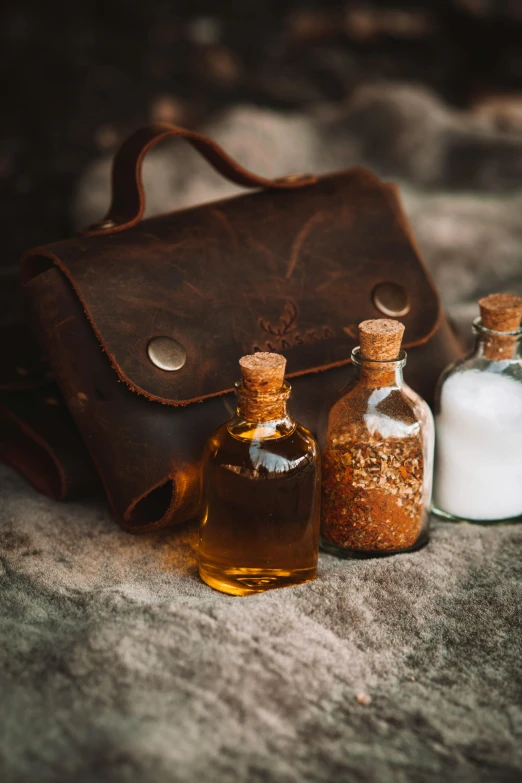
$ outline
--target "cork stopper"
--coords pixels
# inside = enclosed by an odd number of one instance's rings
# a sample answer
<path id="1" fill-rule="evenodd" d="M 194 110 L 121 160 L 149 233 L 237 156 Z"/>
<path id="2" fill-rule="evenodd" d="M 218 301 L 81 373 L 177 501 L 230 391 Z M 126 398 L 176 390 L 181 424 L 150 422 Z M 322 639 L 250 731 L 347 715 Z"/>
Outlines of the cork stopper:
<path id="1" fill-rule="evenodd" d="M 377 361 L 388 361 L 396 359 L 400 352 L 402 339 L 405 328 L 404 325 L 397 321 L 389 319 L 375 319 L 373 320 L 366 320 L 359 324 L 359 334 L 361 355 L 365 358 Z"/>
<path id="2" fill-rule="evenodd" d="M 281 390 L 284 380 L 284 376 L 286 364 L 286 359 L 282 356 L 278 354 L 267 352 L 259 352 L 254 354 L 243 356 L 239 361 L 241 371 L 244 385 L 248 390 L 260 393 L 275 392 Z"/>
<path id="3" fill-rule="evenodd" d="M 500 332 L 512 332 L 519 329 L 522 316 L 522 298 L 515 295 L 507 294 L 492 294 L 479 300 L 479 304 L 482 323 L 487 329 Z"/>

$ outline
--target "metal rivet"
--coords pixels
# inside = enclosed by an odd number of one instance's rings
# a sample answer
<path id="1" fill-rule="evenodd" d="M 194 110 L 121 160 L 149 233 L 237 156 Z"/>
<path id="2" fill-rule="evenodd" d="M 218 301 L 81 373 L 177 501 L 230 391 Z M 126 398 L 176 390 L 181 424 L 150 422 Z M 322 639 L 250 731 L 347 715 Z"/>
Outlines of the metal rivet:
<path id="1" fill-rule="evenodd" d="M 393 317 L 398 317 L 406 315 L 410 309 L 410 305 L 407 293 L 403 286 L 392 282 L 384 282 L 379 284 L 373 289 L 372 298 L 374 304 L 377 309 L 385 315 Z"/>
<path id="2" fill-rule="evenodd" d="M 147 353 L 150 360 L 157 368 L 167 371 L 175 371 L 181 369 L 184 365 L 186 361 L 186 352 L 182 345 L 174 339 L 166 336 L 160 336 L 151 339 L 147 347 Z"/>

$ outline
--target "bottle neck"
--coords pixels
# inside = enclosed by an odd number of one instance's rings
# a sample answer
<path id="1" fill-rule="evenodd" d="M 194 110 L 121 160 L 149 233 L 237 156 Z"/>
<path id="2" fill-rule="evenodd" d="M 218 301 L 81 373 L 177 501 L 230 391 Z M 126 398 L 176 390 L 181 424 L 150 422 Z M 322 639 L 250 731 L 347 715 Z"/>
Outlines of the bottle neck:
<path id="1" fill-rule="evenodd" d="M 280 390 L 276 392 L 255 392 L 246 388 L 242 382 L 236 384 L 237 406 L 237 415 L 246 421 L 251 422 L 266 422 L 275 421 L 288 418 L 287 405 L 291 390 L 290 385 L 285 382 Z"/>
<path id="2" fill-rule="evenodd" d="M 394 387 L 400 388 L 404 385 L 403 372 L 403 368 L 406 362 L 406 354 L 402 349 L 397 360 L 379 361 L 364 358 L 360 352 L 360 348 L 355 348 L 352 354 L 352 361 L 354 368 L 355 377 L 367 386 L 374 388 Z"/>
<path id="3" fill-rule="evenodd" d="M 522 328 L 514 332 L 498 332 L 487 329 L 482 323 L 479 317 L 473 323 L 473 332 L 475 336 L 475 345 L 474 354 L 479 357 L 487 359 L 491 361 L 513 361 L 517 362 L 522 360 Z"/>

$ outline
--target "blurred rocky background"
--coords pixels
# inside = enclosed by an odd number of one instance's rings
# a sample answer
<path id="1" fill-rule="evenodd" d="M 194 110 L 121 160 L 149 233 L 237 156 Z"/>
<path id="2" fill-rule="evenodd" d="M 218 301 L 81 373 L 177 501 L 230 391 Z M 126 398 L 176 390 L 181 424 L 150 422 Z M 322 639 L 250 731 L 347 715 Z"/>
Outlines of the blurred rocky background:
<path id="1" fill-rule="evenodd" d="M 0 157 L 1 211 L 3 222 L 0 279 L 4 317 L 15 317 L 18 306 L 8 291 L 21 252 L 28 247 L 68 236 L 78 226 L 99 218 L 107 207 L 109 160 L 123 138 L 139 125 L 157 120 L 201 128 L 213 134 L 243 164 L 267 176 L 297 171 L 329 171 L 360 163 L 400 183 L 404 203 L 426 259 L 455 320 L 469 321 L 476 297 L 493 289 L 522 292 L 522 0 L 482 0 L 310 2 L 303 0 L 264 0 L 257 2 L 186 0 L 38 2 L 7 2 L 0 13 L 5 90 Z M 149 214 L 218 197 L 233 191 L 179 144 L 170 144 L 150 155 L 146 168 Z"/>

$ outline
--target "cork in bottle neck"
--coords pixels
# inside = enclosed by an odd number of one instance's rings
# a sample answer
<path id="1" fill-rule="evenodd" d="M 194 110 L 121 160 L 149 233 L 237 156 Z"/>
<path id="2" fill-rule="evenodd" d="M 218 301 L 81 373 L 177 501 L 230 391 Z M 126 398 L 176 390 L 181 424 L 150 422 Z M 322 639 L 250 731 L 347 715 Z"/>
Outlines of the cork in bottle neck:
<path id="1" fill-rule="evenodd" d="M 266 352 L 260 352 L 242 357 L 239 362 L 242 375 L 242 382 L 237 386 L 238 406 L 239 414 L 247 421 L 270 421 L 286 417 L 286 403 L 290 393 L 290 386 L 284 382 L 284 375 L 286 364 L 286 359 L 278 354 Z"/>
<path id="2" fill-rule="evenodd" d="M 363 321 L 359 325 L 359 333 L 361 354 L 363 359 L 367 359 L 379 362 L 392 361 L 397 359 L 400 353 L 402 339 L 405 327 L 400 322 L 389 319 L 375 319 Z"/>
<path id="3" fill-rule="evenodd" d="M 519 330 L 522 317 L 522 298 L 515 295 L 505 294 L 493 294 L 479 300 L 479 305 L 482 323 L 487 329 L 499 332 L 513 332 Z"/>
<path id="4" fill-rule="evenodd" d="M 493 361 L 506 360 L 513 358 L 517 350 L 518 343 L 520 339 L 520 331 L 522 315 L 522 298 L 512 294 L 493 294 L 479 300 L 480 316 L 480 324 L 483 328 L 478 330 L 485 357 Z"/>
<path id="5" fill-rule="evenodd" d="M 402 376 L 402 368 L 405 358 L 404 352 L 401 351 L 401 343 L 404 330 L 404 325 L 397 321 L 389 319 L 375 319 L 364 321 L 359 324 L 359 332 L 360 346 L 357 356 L 360 364 L 362 377 L 368 382 L 378 385 L 394 385 Z"/>

